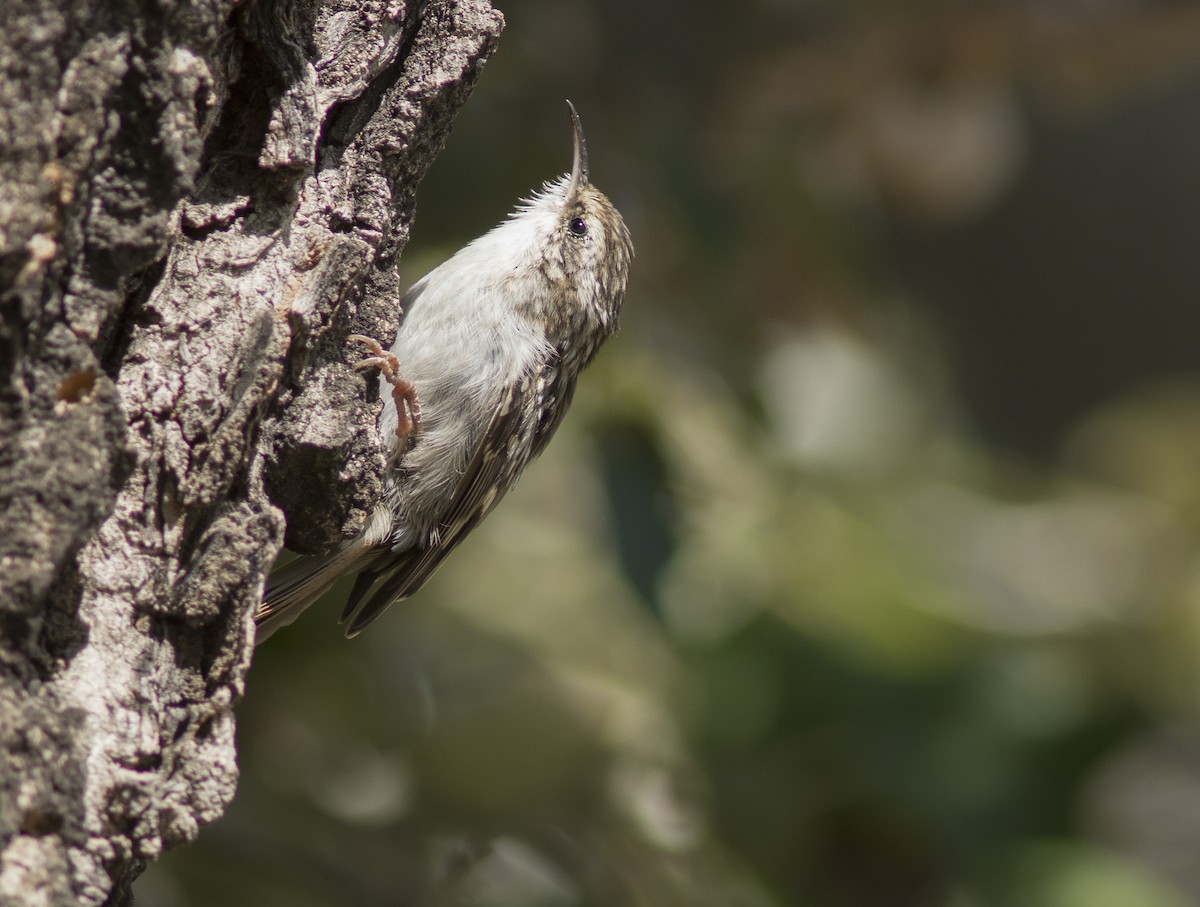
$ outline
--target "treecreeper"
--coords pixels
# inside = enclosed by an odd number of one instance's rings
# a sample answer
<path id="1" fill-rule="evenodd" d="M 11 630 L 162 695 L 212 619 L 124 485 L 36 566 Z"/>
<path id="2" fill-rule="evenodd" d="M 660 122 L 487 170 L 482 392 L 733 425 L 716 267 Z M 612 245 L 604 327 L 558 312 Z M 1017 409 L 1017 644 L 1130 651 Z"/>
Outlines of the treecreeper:
<path id="1" fill-rule="evenodd" d="M 341 617 L 349 637 L 359 633 L 392 603 L 414 594 L 460 542 L 489 514 L 554 435 L 571 402 L 578 377 L 617 327 L 633 253 L 630 233 L 613 203 L 591 184 L 586 143 L 579 115 L 568 101 L 574 136 L 573 169 L 519 204 L 507 219 L 426 275 L 399 300 L 403 318 L 390 351 L 372 339 L 354 334 L 349 340 L 363 344 L 369 354 L 356 367 L 379 369 L 383 405 L 377 427 L 390 459 L 383 494 L 359 535 L 328 555 L 299 557 L 272 571 L 256 617 L 259 642 L 294 619 L 346 573 L 358 573 Z"/>

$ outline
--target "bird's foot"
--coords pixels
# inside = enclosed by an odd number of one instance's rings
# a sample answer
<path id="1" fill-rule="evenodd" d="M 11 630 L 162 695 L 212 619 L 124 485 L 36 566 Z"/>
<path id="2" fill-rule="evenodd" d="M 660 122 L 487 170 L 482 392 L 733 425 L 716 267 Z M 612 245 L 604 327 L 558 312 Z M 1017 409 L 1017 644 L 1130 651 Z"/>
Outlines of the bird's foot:
<path id="1" fill-rule="evenodd" d="M 419 431 L 421 423 L 421 408 L 415 385 L 402 376 L 397 356 L 384 349 L 379 342 L 367 336 L 355 334 L 348 336 L 348 340 L 365 344 L 370 355 L 354 365 L 355 370 L 377 367 L 385 380 L 392 385 L 392 393 L 397 413 L 396 434 L 401 452 L 405 447 L 409 439 Z"/>

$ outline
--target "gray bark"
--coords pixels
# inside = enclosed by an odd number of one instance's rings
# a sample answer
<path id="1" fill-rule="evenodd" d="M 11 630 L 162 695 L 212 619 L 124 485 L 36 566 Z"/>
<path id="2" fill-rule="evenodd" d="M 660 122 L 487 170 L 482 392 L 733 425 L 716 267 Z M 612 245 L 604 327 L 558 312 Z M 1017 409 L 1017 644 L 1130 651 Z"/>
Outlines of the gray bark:
<path id="1" fill-rule="evenodd" d="M 146 863 L 219 817 L 235 790 L 234 714 L 253 650 L 251 614 L 287 526 L 290 547 L 318 551 L 357 531 L 379 490 L 383 465 L 364 381 L 349 368 L 348 332 L 391 338 L 398 319 L 395 263 L 407 239 L 414 191 L 497 39 L 503 21 L 485 0 L 175 0 L 82 2 L 6 0 L 0 6 L 0 904 L 128 903 L 130 884 Z"/>

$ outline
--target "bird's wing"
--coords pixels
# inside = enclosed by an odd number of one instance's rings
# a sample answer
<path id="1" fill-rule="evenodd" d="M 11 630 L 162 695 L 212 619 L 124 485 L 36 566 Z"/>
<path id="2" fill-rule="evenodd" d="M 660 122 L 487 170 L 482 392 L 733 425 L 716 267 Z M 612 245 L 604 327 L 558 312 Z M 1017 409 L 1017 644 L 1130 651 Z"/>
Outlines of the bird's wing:
<path id="1" fill-rule="evenodd" d="M 426 582 L 450 552 L 487 516 L 519 476 L 525 465 L 543 450 L 560 423 L 574 392 L 574 381 L 556 364 L 530 371 L 507 388 L 456 487 L 449 506 L 432 537 L 397 554 L 376 554 L 375 565 L 361 571 L 340 619 L 348 621 L 347 636 L 356 635 L 393 602 L 410 596 Z M 382 578 L 383 582 L 367 597 L 367 593 Z"/>

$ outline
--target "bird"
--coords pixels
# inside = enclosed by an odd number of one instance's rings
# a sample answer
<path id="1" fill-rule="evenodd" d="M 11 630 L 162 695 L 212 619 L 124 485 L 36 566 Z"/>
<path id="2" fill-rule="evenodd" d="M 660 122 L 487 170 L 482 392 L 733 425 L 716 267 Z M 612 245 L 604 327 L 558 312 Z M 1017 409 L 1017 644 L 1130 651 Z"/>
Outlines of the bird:
<path id="1" fill-rule="evenodd" d="M 591 181 L 584 130 L 575 106 L 567 100 L 573 134 L 572 170 L 520 201 L 503 222 L 465 246 L 411 287 L 399 301 L 402 315 L 395 341 L 388 350 L 372 338 L 354 334 L 348 340 L 365 345 L 368 354 L 355 368 L 378 369 L 383 406 L 376 426 L 389 459 L 383 492 L 359 535 L 328 554 L 297 557 L 271 572 L 255 616 L 258 643 L 294 619 L 345 574 L 358 573 L 341 616 L 348 637 L 356 636 L 390 605 L 415 593 L 474 528 L 486 518 L 553 437 L 570 405 L 579 376 L 617 327 L 634 252 L 630 233 L 618 209 Z"/>

